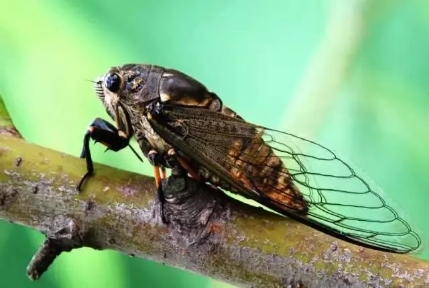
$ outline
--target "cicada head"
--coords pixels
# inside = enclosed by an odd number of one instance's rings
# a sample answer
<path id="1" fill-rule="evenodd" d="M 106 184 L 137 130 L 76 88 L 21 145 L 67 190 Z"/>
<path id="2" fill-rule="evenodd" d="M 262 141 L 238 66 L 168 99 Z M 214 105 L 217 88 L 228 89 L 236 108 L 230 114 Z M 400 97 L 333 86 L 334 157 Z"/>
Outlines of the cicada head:
<path id="1" fill-rule="evenodd" d="M 95 82 L 95 92 L 107 109 L 113 112 L 117 109 L 119 103 L 131 110 L 140 109 L 159 97 L 158 88 L 162 72 L 152 65 L 136 64 L 128 64 L 110 68 L 105 74 L 98 77 Z"/>

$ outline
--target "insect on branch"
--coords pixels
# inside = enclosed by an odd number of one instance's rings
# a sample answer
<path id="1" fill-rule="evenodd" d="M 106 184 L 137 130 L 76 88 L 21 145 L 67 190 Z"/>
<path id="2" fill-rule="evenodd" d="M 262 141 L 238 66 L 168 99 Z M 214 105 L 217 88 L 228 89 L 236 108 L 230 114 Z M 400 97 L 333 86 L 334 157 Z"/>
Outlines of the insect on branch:
<path id="1" fill-rule="evenodd" d="M 165 215 L 171 223 L 163 225 L 157 212 L 160 206 L 156 198 L 156 189 L 153 178 L 112 168 L 95 163 L 95 175 L 81 193 L 77 193 L 76 187 L 85 165 L 81 159 L 32 144 L 16 137 L 17 133 L 9 133 L 14 129 L 11 122 L 0 127 L 0 210 L 0 218 L 39 230 L 47 237 L 26 270 L 31 279 L 39 279 L 58 255 L 84 246 L 99 250 L 112 249 L 127 254 L 150 259 L 241 286 L 248 285 L 255 287 L 286 287 L 300 283 L 301 287 L 364 286 L 424 286 L 429 276 L 429 263 L 410 256 L 387 253 L 366 249 L 336 239 L 289 219 L 237 201 L 203 183 L 176 173 L 162 182 L 165 199 Z M 16 165 L 17 157 L 21 158 L 20 165 Z"/>

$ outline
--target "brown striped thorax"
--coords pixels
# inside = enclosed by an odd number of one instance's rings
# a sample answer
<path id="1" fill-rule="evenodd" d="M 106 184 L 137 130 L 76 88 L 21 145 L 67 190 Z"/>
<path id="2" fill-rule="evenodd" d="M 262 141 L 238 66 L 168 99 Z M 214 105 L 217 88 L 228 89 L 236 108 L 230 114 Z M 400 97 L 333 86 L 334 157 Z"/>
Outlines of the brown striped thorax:
<path id="1" fill-rule="evenodd" d="M 220 110 L 222 105 L 221 101 L 215 94 L 208 92 L 205 86 L 196 80 L 181 72 L 173 69 L 167 69 L 159 66 L 140 64 L 128 64 L 123 66 L 113 67 L 105 74 L 99 77 L 96 81 L 95 89 L 96 93 L 111 113 L 115 113 L 116 106 L 121 103 L 131 109 L 130 113 L 134 113 L 144 108 L 153 101 L 158 100 L 162 102 L 171 101 L 183 105 L 198 106 L 216 110 Z"/>

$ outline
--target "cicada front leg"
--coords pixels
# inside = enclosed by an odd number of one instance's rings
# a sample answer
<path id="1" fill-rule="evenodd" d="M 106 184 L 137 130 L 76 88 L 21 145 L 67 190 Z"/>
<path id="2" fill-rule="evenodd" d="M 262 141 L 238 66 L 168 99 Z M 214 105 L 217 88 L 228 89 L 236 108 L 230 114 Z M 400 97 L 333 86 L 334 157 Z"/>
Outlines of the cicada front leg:
<path id="1" fill-rule="evenodd" d="M 138 157 L 140 161 L 144 161 L 141 158 L 129 143 L 130 138 L 125 135 L 113 125 L 105 120 L 100 118 L 96 118 L 89 126 L 84 136 L 83 144 L 83 148 L 80 157 L 86 159 L 87 171 L 83 176 L 77 186 L 77 190 L 80 191 L 84 182 L 88 177 L 92 175 L 94 171 L 93 162 L 90 151 L 89 144 L 91 138 L 97 143 L 98 142 L 106 146 L 106 151 L 111 150 L 117 152 L 127 147 L 130 147 L 134 154 Z"/>

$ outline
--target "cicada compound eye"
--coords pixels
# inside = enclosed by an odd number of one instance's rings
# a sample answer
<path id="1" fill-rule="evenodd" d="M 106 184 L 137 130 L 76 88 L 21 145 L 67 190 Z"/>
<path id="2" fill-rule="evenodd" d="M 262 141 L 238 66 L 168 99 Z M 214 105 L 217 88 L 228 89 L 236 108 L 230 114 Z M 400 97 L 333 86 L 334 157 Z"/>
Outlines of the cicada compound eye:
<path id="1" fill-rule="evenodd" d="M 109 73 L 105 78 L 105 85 L 107 89 L 114 93 L 115 93 L 119 90 L 121 82 L 121 79 L 118 74 L 114 73 Z"/>

